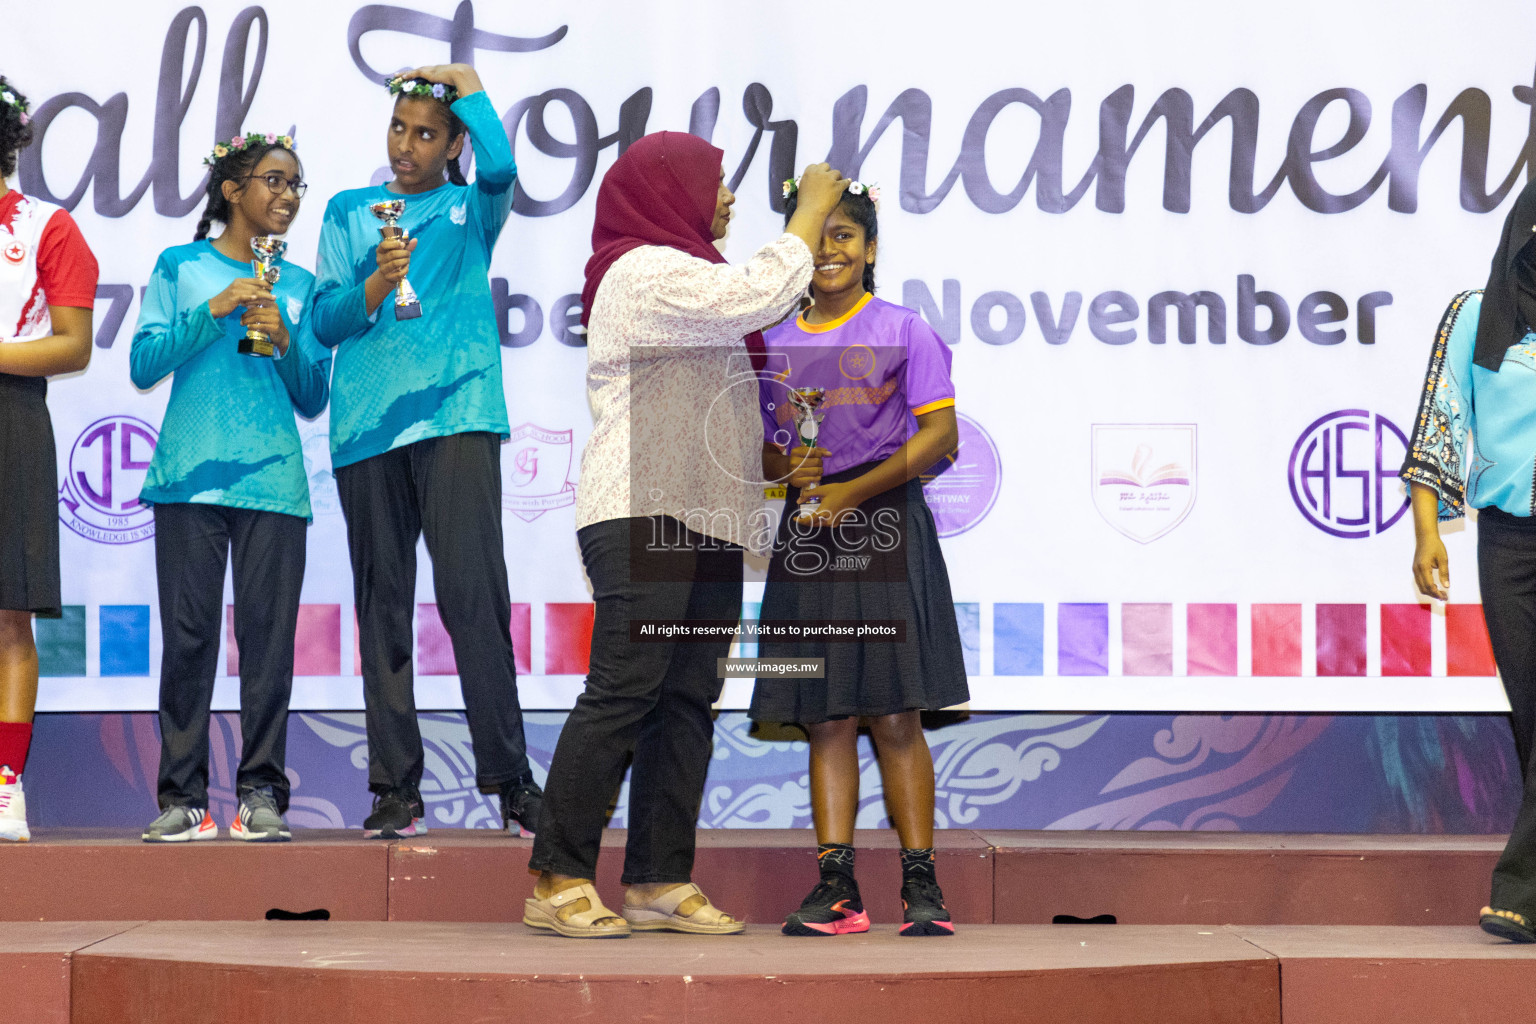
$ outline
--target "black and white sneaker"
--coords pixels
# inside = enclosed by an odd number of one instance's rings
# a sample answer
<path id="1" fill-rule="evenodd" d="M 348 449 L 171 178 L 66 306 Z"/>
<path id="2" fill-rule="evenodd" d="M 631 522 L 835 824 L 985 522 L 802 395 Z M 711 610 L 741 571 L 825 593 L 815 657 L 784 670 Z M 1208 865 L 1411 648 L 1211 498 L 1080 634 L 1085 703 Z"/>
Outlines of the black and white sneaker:
<path id="1" fill-rule="evenodd" d="M 511 822 L 516 821 L 519 826 L 519 835 L 523 838 L 533 837 L 541 810 L 543 796 L 542 789 L 529 777 L 521 782 L 503 784 L 501 788 L 501 811 L 504 829 L 509 829 Z"/>
<path id="2" fill-rule="evenodd" d="M 272 787 L 265 786 L 241 793 L 238 812 L 229 829 L 230 838 L 256 842 L 285 842 L 291 840 L 291 831 L 279 811 Z"/>
<path id="3" fill-rule="evenodd" d="M 387 839 L 410 838 L 418 835 L 417 822 L 409 795 L 404 790 L 392 789 L 374 796 L 372 813 L 364 820 L 364 838 L 380 838 Z"/>
<path id="4" fill-rule="evenodd" d="M 215 821 L 206 809 L 173 805 L 162 812 L 141 835 L 143 842 L 160 843 L 169 843 L 212 840 L 218 837 L 219 829 Z"/>

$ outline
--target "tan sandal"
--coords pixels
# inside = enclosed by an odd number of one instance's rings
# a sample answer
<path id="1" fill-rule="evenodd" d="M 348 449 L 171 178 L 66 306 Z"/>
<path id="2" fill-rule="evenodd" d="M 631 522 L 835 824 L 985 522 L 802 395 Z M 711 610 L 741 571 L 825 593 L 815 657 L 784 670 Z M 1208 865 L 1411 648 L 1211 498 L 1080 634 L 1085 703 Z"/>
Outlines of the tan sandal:
<path id="1" fill-rule="evenodd" d="M 1480 927 L 1487 933 L 1515 943 L 1536 943 L 1536 929 L 1530 919 L 1519 913 L 1485 906 L 1480 912 Z"/>
<path id="2" fill-rule="evenodd" d="M 640 905 L 631 905 L 627 898 L 621 914 L 635 931 L 669 930 L 693 934 L 717 935 L 741 933 L 746 925 L 741 920 L 723 921 L 725 915 L 708 900 L 695 884 L 688 883 L 669 890 L 647 903 Z M 683 917 L 677 913 L 678 907 L 695 896 L 704 897 L 705 903 L 691 914 Z"/>
<path id="3" fill-rule="evenodd" d="M 531 897 L 526 899 L 523 922 L 527 926 L 552 931 L 564 937 L 577 938 L 609 938 L 630 937 L 631 926 L 604 905 L 593 885 L 588 883 L 562 890 L 546 898 Z M 559 916 L 559 910 L 580 899 L 585 899 L 590 903 L 588 908 L 570 915 L 562 920 Z M 618 919 L 620 924 L 599 926 L 597 922 L 605 919 Z"/>

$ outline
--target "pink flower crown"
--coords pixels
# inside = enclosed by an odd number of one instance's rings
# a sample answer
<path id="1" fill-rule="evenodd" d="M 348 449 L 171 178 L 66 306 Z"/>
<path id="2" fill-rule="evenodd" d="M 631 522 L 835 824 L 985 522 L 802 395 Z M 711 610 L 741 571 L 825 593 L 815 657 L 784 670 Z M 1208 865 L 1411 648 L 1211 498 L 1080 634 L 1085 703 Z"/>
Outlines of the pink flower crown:
<path id="1" fill-rule="evenodd" d="M 209 167 L 234 152 L 240 152 L 251 146 L 276 145 L 290 151 L 294 151 L 294 142 L 291 136 L 271 133 L 251 133 L 237 135 L 227 142 L 216 143 L 211 154 L 203 160 L 203 165 Z"/>

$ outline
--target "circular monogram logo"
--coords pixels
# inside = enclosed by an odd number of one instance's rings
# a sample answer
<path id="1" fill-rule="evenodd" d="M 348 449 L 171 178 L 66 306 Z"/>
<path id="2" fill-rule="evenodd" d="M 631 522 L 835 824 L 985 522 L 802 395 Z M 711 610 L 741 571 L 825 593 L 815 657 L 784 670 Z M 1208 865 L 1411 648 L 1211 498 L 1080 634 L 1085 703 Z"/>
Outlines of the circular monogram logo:
<path id="1" fill-rule="evenodd" d="M 998 449 L 988 434 L 977 422 L 962 414 L 956 414 L 959 444 L 956 450 L 922 476 L 925 499 L 933 514 L 940 537 L 947 537 L 966 532 L 982 521 L 994 506 L 1000 491 L 1001 467 Z"/>
<path id="2" fill-rule="evenodd" d="M 1332 536 L 1357 540 L 1381 533 L 1395 524 L 1408 508 L 1408 498 L 1399 494 L 1397 474 L 1409 442 L 1403 432 L 1386 417 L 1363 410 L 1342 410 L 1320 417 L 1307 427 L 1293 447 L 1289 464 L 1289 489 L 1296 507 L 1310 523 Z"/>
<path id="3" fill-rule="evenodd" d="M 71 447 L 66 476 L 59 493 L 61 521 L 78 535 L 100 543 L 125 544 L 152 538 L 154 529 L 152 509 L 138 499 L 157 439 L 157 432 L 148 424 L 132 416 L 116 415 L 100 419 L 86 428 Z"/>

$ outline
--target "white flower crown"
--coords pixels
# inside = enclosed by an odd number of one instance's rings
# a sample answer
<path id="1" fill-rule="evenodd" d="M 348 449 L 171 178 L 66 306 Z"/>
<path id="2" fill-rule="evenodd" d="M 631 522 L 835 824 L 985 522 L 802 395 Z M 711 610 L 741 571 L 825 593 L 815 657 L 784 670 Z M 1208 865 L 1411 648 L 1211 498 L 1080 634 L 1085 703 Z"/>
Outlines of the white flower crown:
<path id="1" fill-rule="evenodd" d="M 0 85 L 0 102 L 17 110 L 20 124 L 24 126 L 30 122 L 29 102 L 7 86 Z"/>
<path id="2" fill-rule="evenodd" d="M 866 185 L 865 183 L 855 180 L 849 180 L 846 191 L 854 195 L 867 195 L 878 211 L 881 195 L 881 187 L 877 184 Z M 798 192 L 800 177 L 784 180 L 782 188 L 782 196 L 787 199 L 791 194 Z"/>

